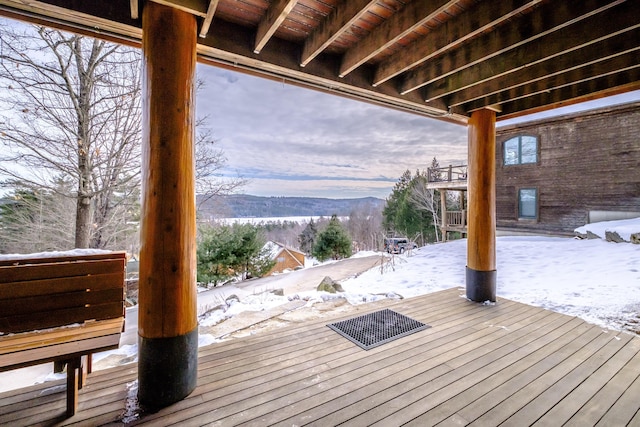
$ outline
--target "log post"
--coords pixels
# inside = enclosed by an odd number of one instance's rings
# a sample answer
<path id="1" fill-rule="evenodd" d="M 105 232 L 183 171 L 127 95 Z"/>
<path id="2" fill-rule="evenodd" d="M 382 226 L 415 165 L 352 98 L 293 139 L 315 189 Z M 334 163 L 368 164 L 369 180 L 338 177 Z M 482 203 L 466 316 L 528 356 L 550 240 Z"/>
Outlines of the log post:
<path id="1" fill-rule="evenodd" d="M 142 13 L 143 41 L 143 114 L 141 240 L 139 284 L 139 355 L 138 374 L 139 400 L 142 408 L 155 409 L 167 406 L 182 399 L 192 392 L 196 384 L 198 331 L 196 307 L 196 242 L 194 141 L 195 111 L 196 17 L 174 8 L 153 2 L 146 2 Z"/>
<path id="2" fill-rule="evenodd" d="M 466 295 L 470 300 L 479 302 L 496 300 L 496 235 L 495 144 L 495 123 L 496 115 L 494 111 L 484 109 L 473 112 L 468 123 L 468 210 L 469 214 L 468 223 L 467 258 L 466 277 Z"/>

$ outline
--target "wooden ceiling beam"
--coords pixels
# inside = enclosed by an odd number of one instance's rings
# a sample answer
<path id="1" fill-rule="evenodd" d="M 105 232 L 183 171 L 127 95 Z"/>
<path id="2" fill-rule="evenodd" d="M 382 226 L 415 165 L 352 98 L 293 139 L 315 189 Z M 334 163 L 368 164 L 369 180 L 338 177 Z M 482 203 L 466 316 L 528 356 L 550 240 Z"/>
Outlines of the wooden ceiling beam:
<path id="1" fill-rule="evenodd" d="M 372 84 L 376 86 L 427 61 L 432 58 L 463 43 L 468 40 L 492 28 L 535 5 L 542 0 L 491 0 L 491 7 L 487 7 L 486 2 L 480 2 L 456 18 L 441 25 L 425 36 L 418 39 L 397 53 L 387 58 L 379 64 L 376 70 Z"/>
<path id="2" fill-rule="evenodd" d="M 258 25 L 254 50 L 254 53 L 259 53 L 278 28 L 290 13 L 299 0 L 275 0 L 270 6 Z"/>
<path id="3" fill-rule="evenodd" d="M 569 0 L 567 1 L 549 3 L 534 10 L 529 14 L 518 20 L 500 27 L 436 58 L 407 73 L 405 79 L 400 88 L 400 93 L 406 93 L 483 62 L 544 36 L 567 25 L 567 21 L 574 22 L 588 17 L 605 7 L 611 7 L 611 1 L 607 2 L 600 0 Z M 614 4 L 621 1 L 617 0 Z"/>
<path id="4" fill-rule="evenodd" d="M 52 4 L 42 1 L 31 1 L 27 3 L 8 0 L 0 0 L 0 16 L 4 16 L 18 20 L 102 39 L 131 46 L 139 47 L 141 43 L 142 32 L 141 27 L 141 19 L 132 18 L 130 0 L 125 1 L 115 4 L 108 2 L 81 1 L 76 3 L 74 9 L 69 9 L 59 6 L 60 0 Z"/>
<path id="5" fill-rule="evenodd" d="M 361 16 L 365 14 L 370 7 L 376 4 L 377 0 L 349 0 L 338 4 L 338 5 L 322 22 L 310 35 L 305 42 L 301 56 L 300 65 L 304 67 L 333 42 L 352 26 Z"/>
<path id="6" fill-rule="evenodd" d="M 139 17 L 139 1 L 137 0 L 130 0 L 130 4 L 131 18 L 134 19 L 138 19 Z"/>
<path id="7" fill-rule="evenodd" d="M 494 96 L 514 88 L 540 80 L 558 75 L 578 68 L 591 66 L 618 56 L 633 54 L 628 58 L 632 61 L 640 55 L 640 47 L 637 42 L 640 38 L 640 28 L 634 29 L 580 48 L 528 66 L 517 72 L 510 73 L 488 81 L 484 84 L 469 87 L 446 96 L 446 103 L 452 107 L 477 101 L 480 103 L 489 105 L 504 101 Z M 620 68 L 625 68 L 630 64 L 622 64 Z M 590 69 L 585 69 L 585 73 L 593 71 Z"/>
<path id="8" fill-rule="evenodd" d="M 439 79 L 425 87 L 426 101 L 448 95 L 475 85 L 486 84 L 494 79 L 518 72 L 529 76 L 531 72 L 530 67 L 542 62 L 557 58 L 615 35 L 640 26 L 640 9 L 631 7 L 626 2 L 616 7 L 609 8 L 600 13 L 590 15 L 578 25 L 563 26 L 560 30 L 546 32 L 544 36 L 537 38 L 533 41 L 509 50 L 498 56 L 494 56 L 462 70 Z M 523 25 L 518 28 L 526 27 Z"/>
<path id="9" fill-rule="evenodd" d="M 209 0 L 150 0 L 154 2 L 176 8 L 183 11 L 203 18 L 206 17 L 208 9 Z"/>
<path id="10" fill-rule="evenodd" d="M 574 84 L 556 88 L 550 89 L 539 86 L 538 94 L 518 99 L 502 104 L 502 112 L 499 116 L 500 120 L 512 118 L 548 110 L 617 94 L 640 89 L 640 63 L 638 67 Z"/>
<path id="11" fill-rule="evenodd" d="M 203 38 L 205 37 L 209 30 L 215 14 L 219 0 L 210 0 L 206 15 L 200 30 L 199 36 Z"/>
<path id="12" fill-rule="evenodd" d="M 640 63 L 637 59 L 639 55 L 640 47 L 637 47 L 621 55 L 613 56 L 601 61 L 584 64 L 578 67 L 524 84 L 513 87 L 473 101 L 462 104 L 464 111 L 473 111 L 482 108 L 487 105 L 504 105 L 549 91 L 581 84 L 586 81 L 599 79 L 620 73 L 624 73 L 630 70 L 640 67 Z"/>
<path id="13" fill-rule="evenodd" d="M 340 69 L 339 76 L 343 77 L 356 68 L 420 27 L 447 9 L 456 4 L 457 0 L 417 0 L 412 2 L 383 22 L 355 45 L 345 52 Z"/>

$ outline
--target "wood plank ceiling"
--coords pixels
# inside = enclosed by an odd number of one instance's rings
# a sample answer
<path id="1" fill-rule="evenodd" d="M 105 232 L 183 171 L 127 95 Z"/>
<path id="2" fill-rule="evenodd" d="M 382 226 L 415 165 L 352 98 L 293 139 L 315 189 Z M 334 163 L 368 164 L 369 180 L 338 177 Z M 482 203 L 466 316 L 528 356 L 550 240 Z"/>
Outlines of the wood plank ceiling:
<path id="1" fill-rule="evenodd" d="M 191 13 L 198 17 L 200 34 L 198 45 L 199 60 L 230 68 L 449 121 L 464 123 L 472 111 L 486 107 L 497 111 L 498 120 L 640 88 L 640 2 L 635 0 L 233 0 L 153 0 Z M 0 15 L 59 27 L 135 45 L 140 44 L 142 0 L 85 1 L 79 0 L 0 0 Z"/>

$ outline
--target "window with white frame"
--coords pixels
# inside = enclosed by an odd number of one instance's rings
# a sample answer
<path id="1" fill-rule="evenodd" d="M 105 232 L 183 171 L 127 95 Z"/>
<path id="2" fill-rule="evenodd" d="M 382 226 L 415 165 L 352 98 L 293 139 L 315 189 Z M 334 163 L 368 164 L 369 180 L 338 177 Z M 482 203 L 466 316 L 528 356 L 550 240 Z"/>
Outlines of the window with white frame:
<path id="1" fill-rule="evenodd" d="M 536 188 L 520 188 L 518 194 L 518 217 L 521 219 L 537 219 L 537 214 L 538 196 Z"/>
<path id="2" fill-rule="evenodd" d="M 536 136 L 518 136 L 505 141 L 504 146 L 504 165 L 514 165 L 536 163 L 537 161 L 538 147 L 538 141 Z"/>

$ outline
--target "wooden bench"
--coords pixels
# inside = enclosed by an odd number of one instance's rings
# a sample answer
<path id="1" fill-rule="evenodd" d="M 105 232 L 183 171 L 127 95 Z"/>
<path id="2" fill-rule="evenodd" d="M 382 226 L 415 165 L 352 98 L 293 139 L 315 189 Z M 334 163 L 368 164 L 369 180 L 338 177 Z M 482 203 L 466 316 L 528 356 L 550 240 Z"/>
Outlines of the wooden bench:
<path id="1" fill-rule="evenodd" d="M 66 364 L 67 374 L 67 403 L 66 413 L 69 418 L 76 413 L 78 390 L 83 387 L 85 372 L 82 362 L 84 356 L 87 361 L 87 373 L 91 370 L 90 362 L 92 353 L 118 348 L 120 336 L 124 327 L 124 289 L 126 266 L 126 255 L 123 251 L 86 255 L 74 255 L 51 258 L 38 258 L 7 260 L 0 260 L 0 372 L 50 362 L 60 371 Z"/>

